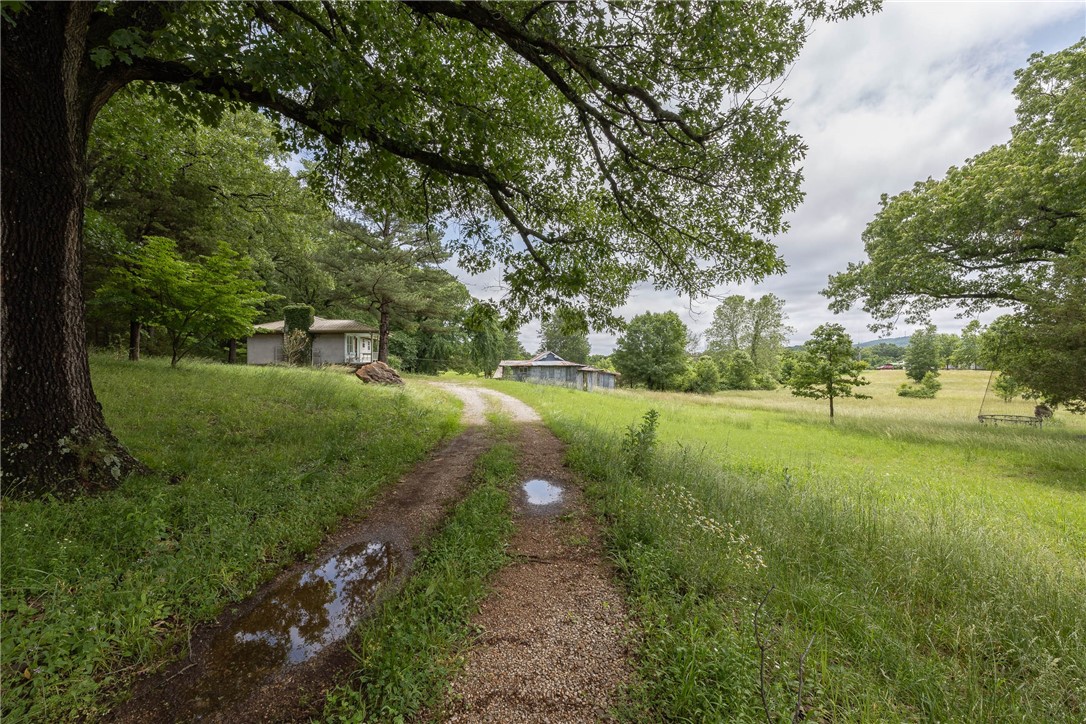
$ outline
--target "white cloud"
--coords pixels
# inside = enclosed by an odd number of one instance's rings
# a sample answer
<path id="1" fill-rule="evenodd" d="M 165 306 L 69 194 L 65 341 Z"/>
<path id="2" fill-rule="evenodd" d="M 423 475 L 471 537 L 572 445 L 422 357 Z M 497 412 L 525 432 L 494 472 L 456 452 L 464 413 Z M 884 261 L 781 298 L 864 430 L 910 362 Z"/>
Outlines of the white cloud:
<path id="1" fill-rule="evenodd" d="M 790 271 L 756 286 L 746 285 L 718 290 L 719 295 L 775 293 L 783 298 L 798 342 L 807 338 L 814 327 L 831 319 L 845 325 L 854 338 L 869 339 L 867 315 L 857 310 L 834 317 L 818 292 L 825 286 L 827 276 L 864 257 L 860 234 L 878 207 L 879 195 L 907 190 L 915 181 L 944 174 L 947 168 L 1009 138 L 1009 128 L 1014 122 L 1013 74 L 1036 50 L 1051 52 L 1069 46 L 1086 32 L 1086 4 L 1079 2 L 888 2 L 878 15 L 817 27 L 782 90 L 793 102 L 785 115 L 810 148 L 804 165 L 806 201 L 790 218 L 791 230 L 777 240 Z M 620 313 L 629 318 L 644 311 L 676 311 L 693 330 L 702 331 L 710 322 L 714 299 L 698 303 L 647 287 L 637 289 Z M 594 353 L 610 352 L 615 340 L 614 335 L 598 334 L 590 336 Z M 964 325 L 950 310 L 934 317 L 939 326 L 952 331 Z M 538 338 L 534 329 L 521 335 L 527 347 L 534 348 Z"/>

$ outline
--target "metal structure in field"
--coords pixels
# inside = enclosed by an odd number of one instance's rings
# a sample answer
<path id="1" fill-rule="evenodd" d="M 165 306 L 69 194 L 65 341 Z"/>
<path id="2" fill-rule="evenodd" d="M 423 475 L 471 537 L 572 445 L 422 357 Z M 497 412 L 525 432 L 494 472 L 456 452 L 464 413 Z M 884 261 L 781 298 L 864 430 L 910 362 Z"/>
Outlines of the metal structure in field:
<path id="1" fill-rule="evenodd" d="M 496 379 L 504 379 L 541 384 L 546 384 L 590 391 L 600 388 L 605 389 L 615 389 L 618 373 L 579 363 L 567 361 L 550 351 L 545 351 L 528 360 L 502 360 L 492 376 Z"/>

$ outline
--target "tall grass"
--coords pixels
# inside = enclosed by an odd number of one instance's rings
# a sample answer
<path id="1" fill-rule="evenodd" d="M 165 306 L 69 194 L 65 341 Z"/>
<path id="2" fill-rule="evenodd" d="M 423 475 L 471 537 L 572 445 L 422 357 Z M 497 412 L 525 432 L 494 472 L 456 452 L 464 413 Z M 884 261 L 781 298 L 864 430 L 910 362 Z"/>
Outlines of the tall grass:
<path id="1" fill-rule="evenodd" d="M 111 493 L 70 501 L 3 501 L 3 705 L 5 721 L 95 718 L 108 706 L 110 691 L 137 670 L 154 667 L 194 622 L 211 618 L 228 602 L 244 597 L 286 563 L 312 549 L 342 516 L 358 512 L 384 483 L 388 483 L 457 427 L 458 405 L 428 390 L 394 390 L 363 386 L 349 376 L 311 370 L 230 366 L 190 362 L 172 370 L 164 360 L 150 359 L 134 364 L 96 355 L 92 360 L 93 381 L 107 420 L 122 442 L 156 474 L 132 477 Z"/>
<path id="2" fill-rule="evenodd" d="M 643 720 L 720 721 L 764 720 L 762 692 L 774 720 L 789 720 L 795 712 L 800 659 L 810 640 L 801 710 L 810 717 L 835 720 L 1026 721 L 1082 721 L 1086 714 L 1086 546 L 1086 462 L 1076 420 L 1046 431 L 984 428 L 974 423 L 899 414 L 896 400 L 873 401 L 864 419 L 829 425 L 817 409 L 797 409 L 777 392 L 754 398 L 584 393 L 525 385 L 489 383 L 536 406 L 556 432 L 571 443 L 571 462 L 594 481 L 589 494 L 606 521 L 607 540 L 644 633 L 637 652 L 640 686 L 633 691 L 629 714 Z M 644 474 L 632 475 L 617 436 L 651 406 L 661 409 L 660 450 Z M 771 590 L 760 613 L 760 637 L 754 635 L 753 620 L 759 602 Z"/>

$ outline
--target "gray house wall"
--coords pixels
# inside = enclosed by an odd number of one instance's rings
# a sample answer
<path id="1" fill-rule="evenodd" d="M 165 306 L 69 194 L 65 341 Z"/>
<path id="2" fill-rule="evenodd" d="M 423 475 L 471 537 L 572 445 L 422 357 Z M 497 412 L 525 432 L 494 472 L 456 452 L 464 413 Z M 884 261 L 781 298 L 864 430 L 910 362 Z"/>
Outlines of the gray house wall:
<path id="1" fill-rule="evenodd" d="M 315 334 L 313 340 L 312 345 L 313 365 L 325 364 L 344 364 L 345 345 L 344 334 L 338 334 Z"/>
<path id="2" fill-rule="evenodd" d="M 274 363 L 282 358 L 282 349 L 283 337 L 279 334 L 256 334 L 248 338 L 247 345 L 247 364 L 265 365 Z"/>
<path id="3" fill-rule="evenodd" d="M 615 389 L 615 375 L 604 372 L 584 370 L 574 366 L 550 366 L 544 365 L 522 366 L 505 366 L 502 371 L 502 378 L 515 381 L 553 385 L 589 391 L 597 389 Z"/>

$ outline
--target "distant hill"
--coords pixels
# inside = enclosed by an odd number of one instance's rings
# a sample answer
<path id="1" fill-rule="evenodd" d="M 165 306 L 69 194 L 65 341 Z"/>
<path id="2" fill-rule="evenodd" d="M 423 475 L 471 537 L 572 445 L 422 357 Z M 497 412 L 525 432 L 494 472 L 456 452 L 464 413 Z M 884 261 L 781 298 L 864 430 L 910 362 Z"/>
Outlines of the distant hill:
<path id="1" fill-rule="evenodd" d="M 909 342 L 910 336 L 904 336 L 902 337 L 890 338 L 874 340 L 859 343 L 855 346 L 862 348 L 870 347 L 882 343 L 892 344 L 901 347 L 907 347 Z"/>
<path id="2" fill-rule="evenodd" d="M 892 344 L 901 347 L 907 347 L 910 337 L 904 336 L 902 337 L 872 340 L 856 344 L 856 347 L 864 348 L 873 346 L 882 343 Z M 787 350 L 792 351 L 802 350 L 805 346 L 801 344 L 786 347 Z"/>

